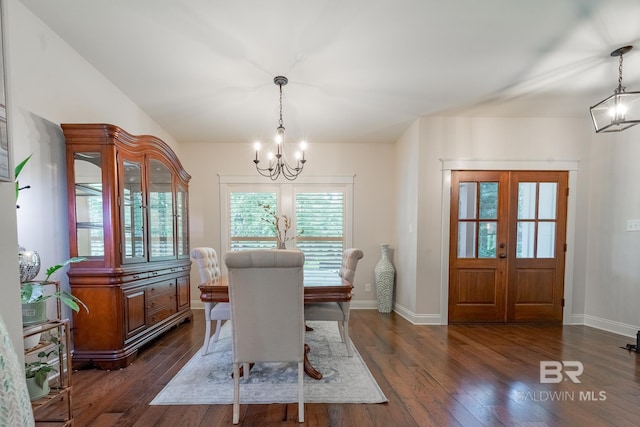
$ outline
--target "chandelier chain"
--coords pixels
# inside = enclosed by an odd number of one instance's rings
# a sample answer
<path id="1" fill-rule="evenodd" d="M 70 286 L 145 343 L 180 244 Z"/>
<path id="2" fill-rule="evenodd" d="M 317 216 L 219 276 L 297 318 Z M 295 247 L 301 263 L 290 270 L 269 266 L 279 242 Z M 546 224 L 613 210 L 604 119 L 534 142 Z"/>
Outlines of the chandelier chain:
<path id="1" fill-rule="evenodd" d="M 622 81 L 623 59 L 623 55 L 621 54 L 619 58 L 619 79 L 618 77 L 619 88 L 622 88 Z"/>
<path id="2" fill-rule="evenodd" d="M 280 94 L 279 113 L 279 126 L 282 127 L 283 127 L 282 108 L 282 85 L 280 82 L 279 87 Z"/>

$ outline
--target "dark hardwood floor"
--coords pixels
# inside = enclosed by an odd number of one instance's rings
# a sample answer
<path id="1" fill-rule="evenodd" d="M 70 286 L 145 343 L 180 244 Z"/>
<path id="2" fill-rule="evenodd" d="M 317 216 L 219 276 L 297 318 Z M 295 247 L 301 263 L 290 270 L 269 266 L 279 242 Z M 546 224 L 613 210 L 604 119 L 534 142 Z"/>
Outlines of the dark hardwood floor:
<path id="1" fill-rule="evenodd" d="M 383 315 L 374 310 L 351 310 L 351 338 L 389 400 L 386 404 L 305 404 L 305 425 L 312 426 L 574 426 L 640 426 L 640 354 L 620 348 L 635 340 L 583 326 L 488 325 L 414 326 L 396 314 Z M 194 310 L 194 322 L 181 325 L 144 348 L 132 365 L 119 371 L 83 370 L 73 373 L 74 427 L 136 426 L 231 426 L 233 405 L 149 406 L 151 400 L 189 359 L 201 348 L 204 329 L 204 319 L 202 310 Z M 297 425 L 297 404 L 241 405 L 241 426 Z M 585 368 L 575 384 L 566 374 L 559 383 L 541 383 L 540 361 L 578 361 Z M 559 373 L 550 368 L 544 375 L 545 380 L 555 380 Z M 576 370 L 575 364 L 565 367 L 565 374 Z"/>

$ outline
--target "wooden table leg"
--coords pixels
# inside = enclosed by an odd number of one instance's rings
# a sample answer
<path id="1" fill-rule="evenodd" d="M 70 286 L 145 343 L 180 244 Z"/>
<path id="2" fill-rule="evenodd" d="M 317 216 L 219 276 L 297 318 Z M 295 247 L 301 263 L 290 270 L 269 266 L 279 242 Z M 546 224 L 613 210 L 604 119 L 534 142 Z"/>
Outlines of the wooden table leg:
<path id="1" fill-rule="evenodd" d="M 239 376 L 242 377 L 244 376 L 244 367 L 242 364 L 239 368 Z M 252 369 L 255 364 L 253 362 L 249 364 L 249 371 Z M 231 375 L 232 379 L 234 377 L 233 373 L 232 371 Z"/>
<path id="2" fill-rule="evenodd" d="M 323 375 L 312 366 L 307 356 L 310 350 L 310 347 L 305 342 L 304 347 L 304 371 L 307 375 L 313 379 L 318 380 L 322 379 Z"/>
<path id="3" fill-rule="evenodd" d="M 308 354 L 310 351 L 309 345 L 305 343 L 304 346 L 304 371 L 306 375 L 313 379 L 318 380 L 322 379 L 323 375 L 316 369 L 313 366 L 308 359 Z M 243 366 L 240 366 L 239 371 L 240 377 L 243 377 L 244 373 L 243 370 Z M 256 363 L 249 363 L 249 370 L 251 370 Z M 233 378 L 233 371 L 230 376 Z"/>

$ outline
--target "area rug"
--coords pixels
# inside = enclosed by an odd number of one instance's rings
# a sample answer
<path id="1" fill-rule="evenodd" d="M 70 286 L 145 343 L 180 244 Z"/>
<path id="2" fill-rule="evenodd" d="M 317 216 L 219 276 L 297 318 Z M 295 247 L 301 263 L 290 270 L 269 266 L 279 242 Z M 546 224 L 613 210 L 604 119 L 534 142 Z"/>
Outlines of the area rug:
<path id="1" fill-rule="evenodd" d="M 310 347 L 309 360 L 323 375 L 322 380 L 314 380 L 305 375 L 304 382 L 304 400 L 308 403 L 382 403 L 388 401 L 355 347 L 353 357 L 348 357 L 345 344 L 341 342 L 336 322 L 310 322 L 306 323 L 315 330 L 306 333 L 305 340 Z M 200 349 L 153 400 L 150 404 L 157 405 L 233 404 L 233 380 L 230 375 L 232 370 L 231 339 L 231 322 L 226 322 L 221 331 L 218 342 L 210 342 L 209 353 L 203 357 Z M 261 404 L 274 403 L 297 403 L 297 363 L 258 363 L 251 370 L 249 379 L 240 379 L 240 402 Z"/>

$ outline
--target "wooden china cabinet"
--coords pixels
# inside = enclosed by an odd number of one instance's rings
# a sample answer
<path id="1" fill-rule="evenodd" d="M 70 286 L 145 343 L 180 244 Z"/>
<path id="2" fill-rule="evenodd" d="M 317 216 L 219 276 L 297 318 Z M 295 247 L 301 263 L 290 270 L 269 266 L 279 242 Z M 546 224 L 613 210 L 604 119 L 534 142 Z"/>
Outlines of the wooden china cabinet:
<path id="1" fill-rule="evenodd" d="M 67 179 L 70 249 L 71 256 L 88 257 L 84 262 L 71 264 L 68 274 L 72 293 L 88 305 L 89 313 L 83 310 L 73 316 L 73 367 L 95 366 L 105 369 L 125 368 L 135 357 L 139 348 L 169 329 L 186 320 L 191 320 L 189 272 L 190 268 L 188 230 L 188 184 L 190 177 L 168 144 L 153 136 L 135 136 L 112 124 L 62 124 L 66 145 Z"/>

